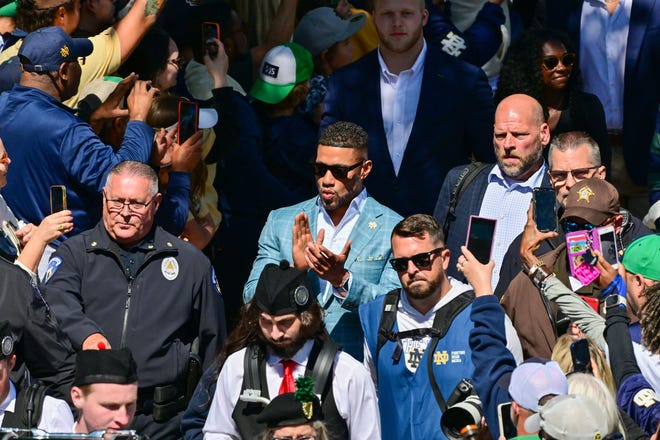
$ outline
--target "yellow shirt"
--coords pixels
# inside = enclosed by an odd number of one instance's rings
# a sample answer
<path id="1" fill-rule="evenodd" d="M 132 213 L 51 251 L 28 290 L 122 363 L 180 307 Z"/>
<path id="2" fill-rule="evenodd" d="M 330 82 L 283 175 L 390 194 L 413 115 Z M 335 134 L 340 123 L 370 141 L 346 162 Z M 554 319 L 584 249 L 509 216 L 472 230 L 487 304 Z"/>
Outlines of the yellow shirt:
<path id="1" fill-rule="evenodd" d="M 351 14 L 365 14 L 366 18 L 365 23 L 359 31 L 348 39 L 354 44 L 353 61 L 355 61 L 376 48 L 380 41 L 371 14 L 364 10 L 353 8 L 351 8 Z"/>

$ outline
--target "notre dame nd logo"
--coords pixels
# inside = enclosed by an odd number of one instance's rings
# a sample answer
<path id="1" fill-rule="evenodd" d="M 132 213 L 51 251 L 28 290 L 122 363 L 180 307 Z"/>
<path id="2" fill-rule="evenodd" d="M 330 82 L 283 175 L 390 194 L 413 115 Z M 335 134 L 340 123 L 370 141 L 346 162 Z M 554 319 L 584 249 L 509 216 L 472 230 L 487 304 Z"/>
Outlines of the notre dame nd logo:
<path id="1" fill-rule="evenodd" d="M 437 365 L 445 365 L 448 361 L 449 358 L 448 353 L 446 350 L 441 351 L 443 352 L 438 351 L 434 353 L 433 358 L 433 362 Z"/>

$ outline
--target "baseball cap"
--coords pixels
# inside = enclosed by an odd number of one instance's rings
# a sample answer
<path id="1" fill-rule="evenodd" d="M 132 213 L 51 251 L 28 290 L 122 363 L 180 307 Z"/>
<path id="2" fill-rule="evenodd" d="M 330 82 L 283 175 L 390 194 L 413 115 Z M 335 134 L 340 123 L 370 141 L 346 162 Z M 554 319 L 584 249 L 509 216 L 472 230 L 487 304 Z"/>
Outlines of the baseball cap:
<path id="1" fill-rule="evenodd" d="M 626 248 L 623 259 L 623 264 L 628 272 L 641 275 L 646 278 L 656 281 L 660 281 L 660 235 L 656 234 L 651 234 L 639 238 L 634 241 Z"/>
<path id="2" fill-rule="evenodd" d="M 296 85 L 309 79 L 313 71 L 313 63 L 311 55 L 305 48 L 298 44 L 289 42 L 276 46 L 267 52 L 260 66 L 259 75 L 250 91 L 250 95 L 260 101 L 270 104 L 277 104 L 287 97 Z"/>
<path id="3" fill-rule="evenodd" d="M 600 440 L 608 434 L 607 418 L 604 412 L 594 400 L 584 395 L 567 394 L 562 396 L 558 396 L 552 399 L 540 409 L 539 413 L 530 416 L 525 422 L 525 431 L 530 432 L 537 432 L 542 430 L 556 440 Z"/>
<path id="4" fill-rule="evenodd" d="M 9 17 L 13 17 L 16 15 L 17 1 L 15 0 L 0 0 L 0 16 Z"/>
<path id="5" fill-rule="evenodd" d="M 254 299 L 255 303 L 260 310 L 271 315 L 276 316 L 299 312 L 307 309 L 313 301 L 311 285 L 306 273 L 290 266 L 286 260 L 282 260 L 279 265 L 271 263 L 265 266 L 257 283 Z"/>
<path id="6" fill-rule="evenodd" d="M 534 362 L 526 362 L 521 364 L 512 371 L 508 389 L 509 393 L 514 401 L 521 406 L 531 411 L 538 412 L 540 409 L 539 402 L 544 396 L 551 395 L 563 395 L 568 393 L 568 383 L 565 375 L 556 361 L 548 361 L 544 363 Z"/>
<path id="7" fill-rule="evenodd" d="M 23 69 L 30 72 L 39 72 L 58 71 L 62 62 L 69 62 L 81 57 L 87 56 L 91 54 L 93 50 L 93 44 L 88 38 L 73 38 L 59 27 L 53 26 L 39 29 L 27 35 L 24 40 L 20 48 L 18 53 Z"/>
<path id="8" fill-rule="evenodd" d="M 597 178 L 589 178 L 581 181 L 574 185 L 568 192 L 564 213 L 560 219 L 563 220 L 570 218 L 578 218 L 586 221 L 594 225 L 600 225 L 611 216 L 619 214 L 619 194 L 615 187 L 605 180 Z"/>
<path id="9" fill-rule="evenodd" d="M 76 357 L 75 374 L 73 385 L 80 386 L 88 384 L 99 383 L 130 384 L 137 381 L 137 366 L 130 350 L 126 348 L 120 349 L 94 350 L 85 350 L 78 352 Z"/>
<path id="10" fill-rule="evenodd" d="M 319 55 L 323 50 L 328 48 L 335 44 L 348 38 L 360 30 L 366 20 L 365 14 L 356 14 L 344 19 L 338 16 L 332 8 L 328 7 L 320 7 L 310 11 L 302 17 L 295 30 L 293 36 L 293 42 L 300 44 L 310 52 L 313 58 Z"/>

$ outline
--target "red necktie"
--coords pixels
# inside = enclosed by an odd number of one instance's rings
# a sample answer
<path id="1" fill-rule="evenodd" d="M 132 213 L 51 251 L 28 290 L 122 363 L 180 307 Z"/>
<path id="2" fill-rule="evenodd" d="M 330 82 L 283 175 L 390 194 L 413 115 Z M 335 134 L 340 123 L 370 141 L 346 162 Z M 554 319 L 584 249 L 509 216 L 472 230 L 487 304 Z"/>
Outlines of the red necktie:
<path id="1" fill-rule="evenodd" d="M 296 390 L 295 381 L 293 376 L 293 372 L 297 364 L 294 360 L 282 360 L 280 361 L 283 365 L 284 375 L 279 390 L 279 394 L 294 392 Z"/>

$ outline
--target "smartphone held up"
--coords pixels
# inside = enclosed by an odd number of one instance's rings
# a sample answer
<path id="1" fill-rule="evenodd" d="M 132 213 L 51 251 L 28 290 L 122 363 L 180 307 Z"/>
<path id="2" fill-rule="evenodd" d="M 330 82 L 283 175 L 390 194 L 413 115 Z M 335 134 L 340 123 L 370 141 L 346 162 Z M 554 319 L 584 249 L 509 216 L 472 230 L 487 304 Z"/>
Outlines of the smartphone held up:
<path id="1" fill-rule="evenodd" d="M 66 192 L 66 187 L 63 185 L 52 185 L 50 188 L 50 198 L 51 214 L 62 211 L 67 209 Z"/>
<path id="2" fill-rule="evenodd" d="M 198 106 L 195 102 L 182 99 L 178 104 L 178 122 L 177 143 L 182 144 L 198 131 L 199 117 L 199 110 Z"/>
<path id="3" fill-rule="evenodd" d="M 213 40 L 215 39 L 220 40 L 220 27 L 218 23 L 214 22 L 202 22 L 202 47 L 203 53 L 207 53 L 212 60 L 217 56 L 218 52 L 218 45 Z"/>

